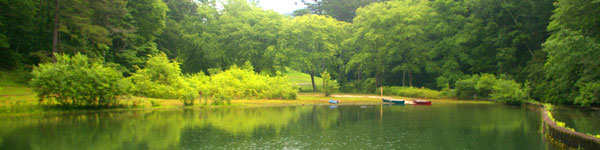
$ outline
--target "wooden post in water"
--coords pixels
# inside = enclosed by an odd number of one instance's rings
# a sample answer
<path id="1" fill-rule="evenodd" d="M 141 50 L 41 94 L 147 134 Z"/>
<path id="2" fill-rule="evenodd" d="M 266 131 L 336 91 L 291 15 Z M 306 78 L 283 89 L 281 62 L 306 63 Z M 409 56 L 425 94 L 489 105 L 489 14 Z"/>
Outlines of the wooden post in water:
<path id="1" fill-rule="evenodd" d="M 380 106 L 380 118 L 382 121 L 383 115 L 383 101 Z M 381 93 L 380 91 L 381 95 L 382 100 L 383 98 L 383 87 L 381 87 L 380 89 Z"/>

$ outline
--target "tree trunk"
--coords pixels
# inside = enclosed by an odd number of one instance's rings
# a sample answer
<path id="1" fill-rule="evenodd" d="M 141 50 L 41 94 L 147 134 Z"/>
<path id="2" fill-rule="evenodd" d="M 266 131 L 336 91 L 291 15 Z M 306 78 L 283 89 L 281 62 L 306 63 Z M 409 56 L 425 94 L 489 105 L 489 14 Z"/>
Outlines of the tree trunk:
<path id="1" fill-rule="evenodd" d="M 405 86 L 405 80 L 406 74 L 406 70 L 403 70 L 402 82 L 402 86 Z"/>
<path id="2" fill-rule="evenodd" d="M 413 86 L 412 81 L 412 70 L 409 70 L 409 86 L 412 87 Z"/>
<path id="3" fill-rule="evenodd" d="M 53 37 L 52 49 L 53 55 L 53 61 L 55 64 L 57 60 L 55 54 L 58 50 L 58 31 L 60 26 L 59 17 L 59 0 L 55 0 L 54 20 Z"/>
<path id="4" fill-rule="evenodd" d="M 376 73 L 376 87 L 380 87 L 380 77 L 379 73 Z"/>
<path id="5" fill-rule="evenodd" d="M 313 92 L 316 92 L 317 90 L 315 83 L 314 77 L 314 73 L 311 71 L 310 73 L 312 86 L 313 88 Z"/>

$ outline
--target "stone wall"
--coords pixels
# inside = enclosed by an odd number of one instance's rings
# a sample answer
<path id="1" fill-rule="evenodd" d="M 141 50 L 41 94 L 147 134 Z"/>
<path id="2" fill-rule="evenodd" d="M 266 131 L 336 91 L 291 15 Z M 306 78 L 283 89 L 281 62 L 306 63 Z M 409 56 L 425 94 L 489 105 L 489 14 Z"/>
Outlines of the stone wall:
<path id="1" fill-rule="evenodd" d="M 540 105 L 539 106 L 543 108 L 541 110 L 543 122 L 543 126 L 542 131 L 553 139 L 558 141 L 568 146 L 575 148 L 582 148 L 588 150 L 600 150 L 600 139 L 586 134 L 573 131 L 563 127 L 557 125 L 557 123 L 550 118 L 547 109 Z"/>

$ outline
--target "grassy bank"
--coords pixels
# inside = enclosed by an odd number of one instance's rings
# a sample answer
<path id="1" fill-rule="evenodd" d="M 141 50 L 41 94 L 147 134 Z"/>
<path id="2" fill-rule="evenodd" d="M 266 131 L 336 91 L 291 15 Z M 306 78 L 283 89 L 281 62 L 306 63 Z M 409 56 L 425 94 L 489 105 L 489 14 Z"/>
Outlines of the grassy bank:
<path id="1" fill-rule="evenodd" d="M 257 99 L 248 99 L 232 100 L 230 104 L 220 105 L 211 105 L 212 101 L 203 101 L 199 103 L 196 99 L 196 105 L 192 106 L 184 106 L 182 100 L 172 99 L 163 99 L 140 97 L 120 97 L 119 100 L 123 106 L 109 110 L 130 109 L 159 109 L 178 108 L 201 107 L 225 107 L 270 106 L 305 105 L 328 105 L 328 100 L 332 99 L 340 101 L 340 104 L 381 104 L 381 97 L 373 94 L 335 94 L 331 97 L 324 97 L 322 93 L 300 93 L 296 100 Z M 41 106 L 37 100 L 37 94 L 31 88 L 23 86 L 4 86 L 0 93 L 0 115 L 30 114 L 41 113 L 54 113 L 80 111 L 90 111 L 89 109 L 78 109 L 52 108 Z M 430 99 L 437 103 L 493 103 L 485 101 L 460 101 L 452 99 Z M 384 96 L 390 98 L 411 100 L 412 98 L 396 96 Z M 92 109 L 92 111 L 96 111 L 100 109 Z"/>
<path id="2" fill-rule="evenodd" d="M 285 74 L 289 81 L 293 83 L 294 85 L 298 85 L 300 89 L 301 92 L 308 92 L 312 91 L 312 82 L 309 74 L 303 73 L 302 72 L 290 69 L 289 68 Z M 322 78 L 316 76 L 314 77 L 315 81 L 315 85 L 316 85 L 318 89 L 321 88 L 322 80 Z"/>
<path id="3" fill-rule="evenodd" d="M 295 100 L 261 99 L 245 99 L 231 100 L 229 104 L 219 105 L 213 105 L 211 100 L 199 102 L 195 99 L 195 105 L 191 106 L 185 106 L 181 100 L 175 99 L 166 99 L 152 98 L 133 96 L 121 96 L 117 98 L 118 102 L 120 106 L 111 109 L 95 108 L 62 108 L 54 104 L 51 108 L 44 104 L 39 104 L 37 94 L 31 87 L 27 86 L 28 77 L 30 76 L 28 72 L 6 71 L 0 71 L 0 81 L 0 115 L 30 114 L 41 113 L 54 113 L 107 110 L 159 109 L 179 108 L 196 107 L 224 107 L 269 106 L 306 105 L 326 105 L 330 99 L 338 100 L 342 104 L 381 104 L 381 96 L 373 94 L 364 94 L 346 93 L 335 94 L 330 97 L 325 97 L 323 93 L 300 93 Z M 295 84 L 304 84 L 302 87 L 306 92 L 312 90 L 310 83 L 310 75 L 293 70 L 289 70 L 285 75 Z M 433 99 L 433 101 L 447 103 L 489 103 L 491 102 L 471 101 L 459 101 L 451 99 Z M 390 98 L 411 100 L 412 97 L 440 98 L 435 96 L 405 95 L 401 96 L 384 96 Z M 314 77 L 318 87 L 322 81 L 322 78 Z"/>

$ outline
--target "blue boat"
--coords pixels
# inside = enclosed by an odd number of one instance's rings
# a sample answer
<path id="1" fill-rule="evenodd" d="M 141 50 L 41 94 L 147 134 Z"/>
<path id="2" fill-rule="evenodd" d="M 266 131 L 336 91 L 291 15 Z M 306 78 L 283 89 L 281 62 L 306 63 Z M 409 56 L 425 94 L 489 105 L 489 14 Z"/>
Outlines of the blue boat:
<path id="1" fill-rule="evenodd" d="M 329 103 L 334 104 L 338 104 L 340 102 L 336 100 L 329 100 Z"/>
<path id="2" fill-rule="evenodd" d="M 405 102 L 405 100 L 401 100 L 387 99 L 382 98 L 383 103 L 384 102 L 398 104 L 404 104 Z"/>

